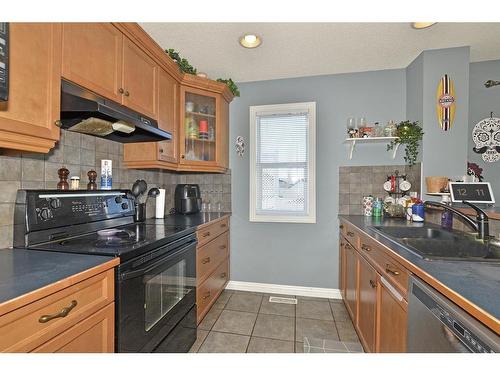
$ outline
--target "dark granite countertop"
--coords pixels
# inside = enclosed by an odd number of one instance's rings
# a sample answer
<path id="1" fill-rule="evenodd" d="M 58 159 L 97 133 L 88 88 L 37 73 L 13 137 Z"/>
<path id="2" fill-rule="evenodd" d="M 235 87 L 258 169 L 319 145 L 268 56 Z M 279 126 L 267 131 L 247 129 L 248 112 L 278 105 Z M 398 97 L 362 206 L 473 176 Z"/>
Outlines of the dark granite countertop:
<path id="1" fill-rule="evenodd" d="M 496 264 L 464 261 L 424 260 L 397 243 L 380 235 L 370 228 L 374 226 L 385 226 L 430 227 L 439 228 L 439 226 L 428 223 L 414 223 L 399 219 L 380 219 L 376 221 L 371 217 L 352 215 L 339 215 L 339 218 L 346 220 L 366 233 L 424 272 L 474 305 L 500 321 L 500 264 Z"/>
<path id="2" fill-rule="evenodd" d="M 51 252 L 17 249 L 0 249 L 0 304 L 49 285 L 73 275 L 104 263 L 114 258 L 104 256 Z M 185 227 L 196 227 L 221 218 L 231 214 L 227 212 L 209 212 L 187 215 L 173 214 L 167 216 L 163 219 L 147 219 L 146 224 L 152 224 Z"/>
<path id="3" fill-rule="evenodd" d="M 49 285 L 71 276 L 107 262 L 114 258 L 102 256 L 38 251 L 33 250 L 13 249 L 0 249 L 0 304 Z"/>
<path id="4" fill-rule="evenodd" d="M 148 224 L 161 224 L 174 226 L 191 227 L 196 227 L 207 223 L 211 221 L 217 220 L 225 216 L 231 215 L 231 212 L 201 212 L 199 213 L 186 215 L 176 214 L 167 215 L 164 219 L 147 219 L 146 222 Z"/>

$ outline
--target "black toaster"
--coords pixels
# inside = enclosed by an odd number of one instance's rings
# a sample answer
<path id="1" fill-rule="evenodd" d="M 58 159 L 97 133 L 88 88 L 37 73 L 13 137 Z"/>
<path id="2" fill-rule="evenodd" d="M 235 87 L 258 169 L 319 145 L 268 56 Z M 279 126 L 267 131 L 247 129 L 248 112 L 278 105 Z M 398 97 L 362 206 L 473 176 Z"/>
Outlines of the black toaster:
<path id="1" fill-rule="evenodd" d="M 195 184 L 177 184 L 175 191 L 175 209 L 176 213 L 183 214 L 191 214 L 196 213 L 200 211 L 202 202 L 200 190 L 199 185 Z"/>

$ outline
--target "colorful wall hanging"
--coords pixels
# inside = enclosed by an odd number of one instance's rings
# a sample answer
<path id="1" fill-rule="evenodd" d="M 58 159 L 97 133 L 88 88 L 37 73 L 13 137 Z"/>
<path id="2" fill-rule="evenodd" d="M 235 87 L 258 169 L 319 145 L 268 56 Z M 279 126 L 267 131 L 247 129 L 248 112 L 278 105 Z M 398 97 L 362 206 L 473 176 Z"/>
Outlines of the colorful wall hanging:
<path id="1" fill-rule="evenodd" d="M 472 131 L 472 137 L 475 147 L 473 148 L 474 152 L 481 154 L 484 161 L 487 162 L 495 162 L 500 160 L 500 118 L 493 117 L 493 114 L 490 118 L 486 118 L 478 122 L 474 127 Z"/>
<path id="2" fill-rule="evenodd" d="M 438 86 L 436 97 L 436 108 L 439 125 L 442 130 L 447 131 L 452 127 L 455 115 L 455 102 L 456 100 L 455 95 L 454 84 L 451 78 L 446 74 L 440 79 Z"/>

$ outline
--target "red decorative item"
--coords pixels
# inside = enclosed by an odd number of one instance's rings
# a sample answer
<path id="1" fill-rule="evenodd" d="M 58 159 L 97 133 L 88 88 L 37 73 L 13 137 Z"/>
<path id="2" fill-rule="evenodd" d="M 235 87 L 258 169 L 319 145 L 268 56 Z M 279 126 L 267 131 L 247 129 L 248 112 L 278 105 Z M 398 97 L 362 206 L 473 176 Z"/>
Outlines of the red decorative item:
<path id="1" fill-rule="evenodd" d="M 396 184 L 396 177 L 393 175 L 391 175 L 391 192 L 395 192 Z"/>
<path id="2" fill-rule="evenodd" d="M 199 123 L 199 131 L 201 132 L 208 133 L 208 121 L 206 120 L 200 120 Z"/>

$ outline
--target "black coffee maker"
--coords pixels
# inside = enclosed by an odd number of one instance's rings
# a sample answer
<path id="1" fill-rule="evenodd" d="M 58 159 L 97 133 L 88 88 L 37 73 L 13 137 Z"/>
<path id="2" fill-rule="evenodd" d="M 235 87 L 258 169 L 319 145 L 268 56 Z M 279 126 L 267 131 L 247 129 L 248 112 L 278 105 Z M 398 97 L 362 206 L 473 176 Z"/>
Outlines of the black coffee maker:
<path id="1" fill-rule="evenodd" d="M 202 202 L 200 190 L 199 185 L 195 184 L 177 184 L 175 191 L 175 207 L 176 213 L 183 214 L 189 214 L 196 213 L 200 211 Z"/>

